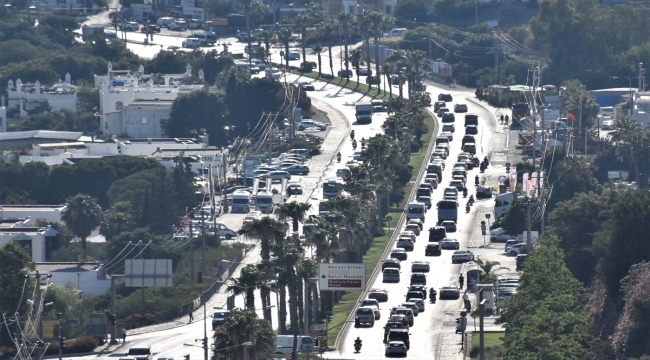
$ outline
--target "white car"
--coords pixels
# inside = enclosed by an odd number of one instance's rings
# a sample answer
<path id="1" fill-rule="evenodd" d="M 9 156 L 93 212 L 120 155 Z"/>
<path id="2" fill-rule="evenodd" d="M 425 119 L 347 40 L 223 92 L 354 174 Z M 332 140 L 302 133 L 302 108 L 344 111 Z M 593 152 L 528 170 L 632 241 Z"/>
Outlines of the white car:
<path id="1" fill-rule="evenodd" d="M 119 28 L 128 31 L 135 31 L 139 30 L 139 24 L 136 22 L 125 22 L 119 24 Z"/>
<path id="2" fill-rule="evenodd" d="M 615 128 L 615 125 L 613 120 L 604 120 L 601 124 L 601 129 L 604 130 L 611 130 Z"/>
<path id="3" fill-rule="evenodd" d="M 454 249 L 458 250 L 459 248 L 459 244 L 458 240 L 450 238 L 444 238 L 439 242 L 441 249 Z"/>
<path id="4" fill-rule="evenodd" d="M 412 241 L 410 239 L 406 238 L 400 238 L 397 242 L 396 248 L 401 248 L 407 251 L 413 251 L 414 249 L 414 245 Z"/>
<path id="5" fill-rule="evenodd" d="M 430 270 L 430 266 L 429 262 L 421 261 L 413 261 L 411 269 L 411 272 L 429 272 Z"/>
<path id="6" fill-rule="evenodd" d="M 203 45 L 203 41 L 198 39 L 199 38 L 188 38 L 182 42 L 182 46 L 185 47 L 198 47 Z"/>
<path id="7" fill-rule="evenodd" d="M 272 180 L 270 181 L 287 179 L 290 180 L 292 175 L 288 172 L 284 170 L 273 170 L 275 171 L 270 171 L 266 174 L 266 178 Z"/>
<path id="8" fill-rule="evenodd" d="M 272 69 L 267 68 L 265 71 L 265 77 L 267 78 L 271 78 L 277 80 L 279 80 L 283 74 L 282 70 Z"/>
<path id="9" fill-rule="evenodd" d="M 491 242 L 505 242 L 514 238 L 514 236 L 508 234 L 501 228 L 497 228 L 490 231 L 490 238 Z"/>
<path id="10" fill-rule="evenodd" d="M 448 138 L 450 142 L 453 141 L 453 133 L 448 131 L 444 131 L 444 128 L 443 131 L 440 135 L 440 136 Z M 442 145 L 441 143 L 440 145 Z"/>
<path id="11" fill-rule="evenodd" d="M 455 251 L 452 255 L 452 263 L 459 263 L 466 262 L 474 260 L 474 254 L 471 252 L 467 250 L 457 250 L 459 251 Z"/>
<path id="12" fill-rule="evenodd" d="M 309 119 L 306 119 L 302 120 L 298 125 L 298 131 L 302 131 L 308 128 L 316 128 L 322 131 L 326 130 L 327 126 L 324 123 L 316 121 Z"/>
<path id="13" fill-rule="evenodd" d="M 400 237 L 406 237 L 410 238 L 413 242 L 415 242 L 417 238 L 417 236 L 413 231 L 407 230 L 405 230 L 400 233 Z"/>
<path id="14" fill-rule="evenodd" d="M 248 213 L 244 219 L 243 222 L 245 224 L 249 222 L 253 222 L 254 220 L 258 220 L 262 218 L 263 217 L 263 213 L 260 211 L 252 211 Z"/>
<path id="15" fill-rule="evenodd" d="M 283 170 L 286 170 L 289 174 L 294 175 L 305 175 L 309 174 L 310 170 L 308 166 L 304 165 L 296 164 L 293 165 L 288 167 Z"/>
<path id="16" fill-rule="evenodd" d="M 506 249 L 506 252 L 508 255 L 515 256 L 526 253 L 527 249 L 527 247 L 525 243 L 520 243 L 522 244 L 516 244 Z"/>
<path id="17" fill-rule="evenodd" d="M 417 235 L 419 236 L 421 232 L 420 228 L 418 224 L 414 224 L 410 223 L 405 225 L 405 230 L 411 231 Z"/>

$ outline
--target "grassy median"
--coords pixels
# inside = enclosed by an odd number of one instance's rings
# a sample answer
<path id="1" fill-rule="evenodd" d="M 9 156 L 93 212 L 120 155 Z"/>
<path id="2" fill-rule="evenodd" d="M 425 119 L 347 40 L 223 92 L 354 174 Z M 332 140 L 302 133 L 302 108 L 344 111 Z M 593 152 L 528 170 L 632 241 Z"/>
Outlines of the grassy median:
<path id="1" fill-rule="evenodd" d="M 384 100 L 391 98 L 391 94 L 387 89 L 379 91 L 376 85 L 371 88 L 368 85 L 352 80 L 356 78 L 356 75 L 348 79 L 335 76 L 325 73 L 320 74 L 316 71 L 307 72 L 303 72 L 294 67 L 290 67 L 293 74 L 306 77 L 336 85 L 345 87 L 376 98 Z M 398 88 L 393 88 L 392 97 L 398 97 Z"/>
<path id="2" fill-rule="evenodd" d="M 430 141 L 435 129 L 435 122 L 431 115 L 427 113 L 424 120 L 430 131 L 421 137 L 424 145 L 420 151 L 411 153 L 409 165 L 413 166 L 411 180 L 404 190 L 407 195 L 403 201 L 396 207 L 392 207 L 387 215 L 393 219 L 390 223 L 386 223 L 385 227 L 390 227 L 390 231 L 386 231 L 385 235 L 375 238 L 372 245 L 363 257 L 363 261 L 366 265 L 366 278 L 369 282 L 373 271 L 380 261 L 383 261 L 382 256 L 395 230 L 395 226 L 399 220 L 408 201 L 423 162 L 427 161 L 426 156 L 429 149 Z M 332 311 L 333 315 L 331 326 L 335 326 L 345 322 L 359 300 L 359 292 L 346 292 L 337 304 L 335 304 Z M 329 331 L 328 342 L 328 346 L 333 346 L 343 326 L 339 326 Z"/>

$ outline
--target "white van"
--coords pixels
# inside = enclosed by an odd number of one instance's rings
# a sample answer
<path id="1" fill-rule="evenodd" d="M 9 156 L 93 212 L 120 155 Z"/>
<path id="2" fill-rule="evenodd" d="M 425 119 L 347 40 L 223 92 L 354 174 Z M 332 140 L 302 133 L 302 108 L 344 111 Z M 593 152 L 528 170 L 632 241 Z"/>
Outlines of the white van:
<path id="1" fill-rule="evenodd" d="M 508 192 L 506 193 L 497 195 L 495 198 L 495 204 L 494 208 L 495 216 L 496 220 L 500 219 L 510 208 L 512 204 L 515 199 L 515 194 L 512 192 Z"/>
<path id="2" fill-rule="evenodd" d="M 405 28 L 394 28 L 386 35 L 389 37 L 400 37 L 404 35 L 407 31 L 407 29 Z"/>
<path id="3" fill-rule="evenodd" d="M 276 338 L 276 348 L 274 353 L 281 353 L 285 355 L 290 354 L 293 350 L 293 345 L 294 335 L 278 335 Z M 313 339 L 309 336 L 303 335 L 298 335 L 297 338 L 297 348 L 296 346 L 298 352 L 313 351 L 314 347 Z"/>
<path id="4" fill-rule="evenodd" d="M 157 25 L 161 27 L 165 27 L 170 23 L 175 21 L 176 19 L 173 17 L 161 17 L 157 19 Z"/>
<path id="5" fill-rule="evenodd" d="M 256 196 L 256 209 L 266 214 L 272 213 L 274 209 L 273 198 L 273 193 L 266 191 L 259 191 Z"/>
<path id="6" fill-rule="evenodd" d="M 407 218 L 408 220 L 415 219 L 420 219 L 424 221 L 426 212 L 426 207 L 424 203 L 416 202 L 412 202 L 407 205 Z"/>
<path id="7" fill-rule="evenodd" d="M 233 239 L 231 238 L 236 237 L 236 232 L 223 223 L 216 223 L 216 232 L 219 237 L 223 237 L 228 240 Z"/>
<path id="8" fill-rule="evenodd" d="M 243 191 L 235 191 L 232 195 L 232 212 L 239 212 L 248 213 L 250 210 L 250 193 Z"/>

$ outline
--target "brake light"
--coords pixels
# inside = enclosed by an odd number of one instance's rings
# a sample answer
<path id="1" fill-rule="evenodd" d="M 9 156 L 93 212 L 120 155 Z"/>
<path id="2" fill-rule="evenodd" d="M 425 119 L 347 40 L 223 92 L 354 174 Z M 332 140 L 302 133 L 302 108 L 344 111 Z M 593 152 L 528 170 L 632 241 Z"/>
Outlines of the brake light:
<path id="1" fill-rule="evenodd" d="M 458 293 L 458 290 L 453 291 L 456 293 Z"/>
<path id="2" fill-rule="evenodd" d="M 359 320 L 359 317 L 357 316 L 356 315 L 355 320 Z"/>

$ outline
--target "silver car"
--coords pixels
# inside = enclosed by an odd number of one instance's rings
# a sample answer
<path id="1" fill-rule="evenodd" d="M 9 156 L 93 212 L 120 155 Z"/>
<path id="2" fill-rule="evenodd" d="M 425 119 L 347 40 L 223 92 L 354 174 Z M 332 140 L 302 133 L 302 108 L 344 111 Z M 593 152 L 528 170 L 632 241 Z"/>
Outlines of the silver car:
<path id="1" fill-rule="evenodd" d="M 441 249 L 450 249 L 459 250 L 459 244 L 458 240 L 450 238 L 445 238 L 441 240 L 439 244 L 440 244 Z"/>
<path id="2" fill-rule="evenodd" d="M 397 269 L 391 268 L 387 268 L 383 270 L 383 282 L 399 282 L 400 280 L 400 271 Z"/>
<path id="3" fill-rule="evenodd" d="M 403 341 L 391 341 L 386 345 L 385 356 L 399 355 L 402 356 L 407 356 L 407 348 Z"/>
<path id="4" fill-rule="evenodd" d="M 401 304 L 402 307 L 405 307 L 411 309 L 413 312 L 414 316 L 418 316 L 419 314 L 419 307 L 416 303 L 409 301 Z"/>

